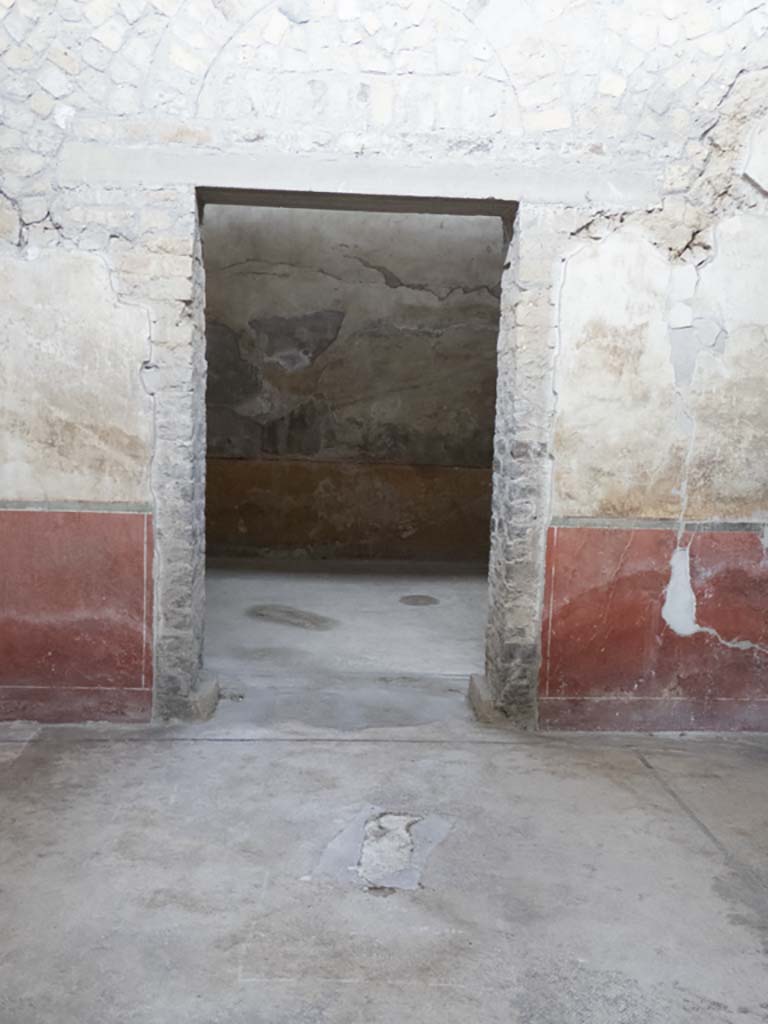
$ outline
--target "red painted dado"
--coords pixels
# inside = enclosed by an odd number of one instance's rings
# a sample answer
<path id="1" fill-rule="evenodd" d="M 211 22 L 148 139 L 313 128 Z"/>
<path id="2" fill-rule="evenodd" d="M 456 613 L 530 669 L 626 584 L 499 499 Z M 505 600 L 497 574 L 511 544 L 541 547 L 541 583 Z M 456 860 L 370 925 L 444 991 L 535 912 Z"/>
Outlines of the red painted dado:
<path id="1" fill-rule="evenodd" d="M 50 722 L 72 722 L 90 720 L 148 720 L 152 695 L 152 541 L 151 516 L 140 512 L 1 510 L 0 521 L 0 721 L 21 718 Z"/>
<path id="2" fill-rule="evenodd" d="M 583 527 L 554 527 L 549 530 L 539 703 L 539 720 L 543 728 L 623 730 L 768 730 L 768 556 L 758 532 L 724 530 L 686 534 L 681 542 L 690 546 L 690 579 L 695 596 L 697 633 L 680 637 L 664 621 L 662 613 L 672 554 L 677 544 L 676 531 L 661 529 L 614 529 Z"/>

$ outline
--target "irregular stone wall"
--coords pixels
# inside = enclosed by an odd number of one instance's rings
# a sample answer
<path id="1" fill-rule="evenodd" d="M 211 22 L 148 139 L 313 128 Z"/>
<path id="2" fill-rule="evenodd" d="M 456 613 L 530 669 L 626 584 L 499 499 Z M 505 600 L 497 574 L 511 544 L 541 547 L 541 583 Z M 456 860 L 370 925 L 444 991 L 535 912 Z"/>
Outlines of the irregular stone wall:
<path id="1" fill-rule="evenodd" d="M 754 617 L 766 616 L 761 557 L 754 545 L 765 517 L 763 288 L 768 5 L 747 0 L 661 0 L 657 3 L 553 0 L 510 6 L 506 0 L 423 0 L 373 4 L 363 0 L 285 0 L 256 7 L 246 0 L 1 1 L 0 247 L 14 288 L 4 310 L 2 404 L 14 414 L 5 442 L 11 485 L 3 496 L 2 562 L 14 540 L 5 518 L 22 510 L 43 536 L 60 512 L 136 516 L 151 514 L 154 549 L 154 656 L 156 713 L 191 713 L 199 696 L 203 579 L 204 326 L 202 273 L 196 236 L 195 185 L 503 199 L 522 203 L 503 300 L 494 479 L 494 514 L 487 686 L 491 701 L 526 724 L 535 721 L 546 532 L 550 524 L 542 722 L 599 725 L 598 710 L 612 707 L 611 726 L 642 725 L 637 692 L 654 702 L 653 726 L 680 726 L 683 701 L 699 702 L 688 727 L 758 725 L 767 702 Z M 98 296 L 72 289 L 65 303 L 50 279 L 51 326 L 78 352 L 77 333 L 91 345 L 87 373 L 57 353 L 40 360 L 28 300 L 53 249 L 98 281 L 97 259 L 108 274 L 125 366 Z M 648 582 L 649 600 L 623 633 L 600 640 L 601 623 L 619 621 L 613 583 L 631 565 L 630 590 Z M 700 659 L 696 673 L 662 669 L 654 653 L 667 636 Z M 565 651 L 621 654 L 597 684 L 594 664 L 546 658 L 560 637 Z M 56 433 L 36 383 L 28 412 L 19 408 L 17 389 L 43 379 L 63 414 Z M 649 528 L 668 531 L 673 544 L 632 540 L 624 561 L 607 542 Z M 56 604 L 41 592 L 26 607 L 44 633 Z M 711 607 L 738 590 L 742 619 L 726 625 Z M 109 442 L 78 429 L 94 422 L 94 402 Z M 4 597 L 5 623 L 23 614 Z M 625 349 L 633 372 L 615 369 Z M 740 681 L 719 701 L 724 678 Z M 635 245 L 637 280 L 625 252 Z M 571 628 L 574 606 L 587 629 Z M 643 551 L 653 569 L 635 568 Z M 33 569 L 16 560 L 17 578 Z M 56 310 L 73 302 L 69 319 Z"/>
<path id="2" fill-rule="evenodd" d="M 208 207 L 204 227 L 208 372 L 208 544 L 213 553 L 295 552 L 317 556 L 474 559 L 487 558 L 502 238 L 500 219 L 225 207 Z"/>

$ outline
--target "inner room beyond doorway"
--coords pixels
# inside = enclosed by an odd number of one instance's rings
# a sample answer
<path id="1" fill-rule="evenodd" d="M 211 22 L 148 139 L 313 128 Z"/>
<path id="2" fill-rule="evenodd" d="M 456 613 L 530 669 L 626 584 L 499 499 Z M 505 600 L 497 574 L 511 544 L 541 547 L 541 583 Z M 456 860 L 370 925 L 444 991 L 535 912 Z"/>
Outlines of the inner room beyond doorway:
<path id="1" fill-rule="evenodd" d="M 236 702 L 222 705 L 218 714 L 265 725 L 283 721 L 340 729 L 415 724 L 467 716 L 465 696 L 469 675 L 483 670 L 500 282 L 504 252 L 503 222 L 491 217 L 208 206 L 204 221 L 207 357 L 207 569 L 206 668 Z"/>

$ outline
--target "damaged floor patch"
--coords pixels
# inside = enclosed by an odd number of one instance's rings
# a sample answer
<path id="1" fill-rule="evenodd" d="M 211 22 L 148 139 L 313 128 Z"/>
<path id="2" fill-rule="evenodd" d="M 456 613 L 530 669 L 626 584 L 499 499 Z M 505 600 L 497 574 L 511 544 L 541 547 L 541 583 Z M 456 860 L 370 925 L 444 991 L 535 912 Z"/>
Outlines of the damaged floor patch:
<path id="1" fill-rule="evenodd" d="M 355 817 L 327 846 L 313 875 L 317 878 L 327 878 L 373 890 L 392 889 L 416 890 L 420 887 L 422 873 L 433 850 L 447 835 L 453 823 L 434 814 L 421 817 L 406 813 L 391 812 L 371 806 L 362 809 Z"/>
<path id="2" fill-rule="evenodd" d="M 249 607 L 246 614 L 251 618 L 260 619 L 280 625 L 287 625 L 309 630 L 327 631 L 332 629 L 339 624 L 335 619 L 315 613 L 277 604 L 262 604 Z"/>
<path id="3" fill-rule="evenodd" d="M 414 847 L 414 841 L 410 830 L 420 819 L 406 815 L 385 813 L 366 822 L 357 873 L 370 885 L 380 887 L 395 887 L 391 879 L 410 868 Z"/>

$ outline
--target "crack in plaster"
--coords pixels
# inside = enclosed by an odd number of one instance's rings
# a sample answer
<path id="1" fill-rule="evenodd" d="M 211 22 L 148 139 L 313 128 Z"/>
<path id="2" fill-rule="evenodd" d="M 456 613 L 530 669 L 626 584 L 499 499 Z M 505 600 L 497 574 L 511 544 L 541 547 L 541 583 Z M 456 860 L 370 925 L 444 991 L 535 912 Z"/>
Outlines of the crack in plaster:
<path id="1" fill-rule="evenodd" d="M 207 268 L 207 273 L 211 275 L 241 268 L 248 268 L 248 273 L 257 276 L 287 278 L 297 269 L 320 275 L 343 284 L 350 284 L 347 280 L 320 268 L 300 263 L 291 264 L 287 263 L 281 263 L 273 264 L 274 270 L 253 269 L 254 264 L 264 266 L 264 261 L 257 259 L 247 259 L 229 264 Z"/>
<path id="2" fill-rule="evenodd" d="M 671 630 L 684 637 L 702 633 L 712 636 L 724 647 L 739 650 L 752 650 L 768 654 L 768 647 L 743 639 L 728 640 L 712 627 L 699 624 L 696 617 L 696 597 L 691 580 L 690 557 L 691 542 L 683 543 L 689 499 L 689 479 L 696 446 L 697 426 L 696 419 L 688 404 L 685 393 L 691 383 L 679 379 L 679 371 L 673 360 L 675 379 L 675 392 L 681 411 L 689 426 L 689 437 L 679 485 L 680 510 L 677 522 L 676 545 L 670 560 L 670 576 L 664 591 L 662 617 Z M 718 250 L 716 226 L 722 200 L 732 191 L 731 184 L 713 195 L 707 211 L 709 222 L 692 229 L 686 244 L 678 248 L 661 243 L 648 231 L 653 246 L 666 249 L 671 265 L 682 263 L 693 267 L 696 277 L 693 293 L 689 301 L 693 307 L 699 289 L 702 269 L 716 259 Z M 664 215 L 663 204 L 631 217 L 624 213 L 608 213 L 599 209 L 584 223 L 569 233 L 572 238 L 586 235 L 590 241 L 599 243 L 619 230 L 626 224 L 638 221 L 649 229 L 657 218 Z M 572 253 L 562 259 L 563 267 L 557 297 L 556 333 L 557 339 L 556 360 L 561 346 L 561 323 L 560 308 L 568 261 Z M 718 353 L 724 351 L 727 334 L 722 323 L 714 320 L 718 333 L 713 346 Z M 697 184 L 705 179 L 712 154 L 718 145 L 710 139 L 710 152 L 698 177 Z M 700 340 L 693 355 L 692 380 L 699 354 L 708 344 Z M 735 86 L 740 72 L 718 104 L 718 108 L 723 105 Z M 557 405 L 556 374 L 553 378 L 553 399 Z M 720 122 L 718 116 L 705 134 L 709 134 Z M 711 241 L 702 241 L 702 236 L 711 231 Z M 764 544 L 768 544 L 768 526 L 763 536 Z M 670 326 L 670 355 L 672 359 L 672 330 Z M 691 253 L 691 259 L 684 259 L 685 253 Z M 697 256 L 697 247 L 705 250 Z"/>
<path id="3" fill-rule="evenodd" d="M 29 245 L 29 228 L 35 226 L 48 223 L 60 242 L 67 242 L 69 246 L 60 246 L 66 251 L 79 251 L 75 240 L 65 234 L 62 225 L 55 220 L 49 207 L 43 217 L 25 219 L 21 211 L 21 204 L 17 199 L 0 189 L 0 198 L 4 199 L 10 204 L 18 219 L 18 229 L 16 241 L 11 243 L 26 258 L 34 258 L 38 251 L 37 247 Z M 51 246 L 52 249 L 59 246 Z"/>
<path id="4" fill-rule="evenodd" d="M 464 295 L 486 292 L 497 301 L 500 297 L 500 288 L 486 285 L 470 286 L 456 285 L 444 292 L 440 292 L 425 284 L 406 283 L 387 267 L 371 263 L 360 257 L 351 254 L 343 256 L 345 259 L 354 260 L 365 268 L 380 273 L 386 286 L 393 289 L 403 288 L 408 290 L 425 292 L 432 295 L 439 301 L 448 301 L 457 291 Z M 300 263 L 281 263 L 273 264 L 271 269 L 253 269 L 255 265 L 264 265 L 264 261 L 255 259 L 244 260 L 209 268 L 208 273 L 212 275 L 242 268 L 254 276 L 287 278 L 297 269 L 328 278 L 343 285 L 359 283 L 320 268 Z"/>
<path id="5" fill-rule="evenodd" d="M 673 190 L 657 202 L 643 210 L 610 212 L 603 209 L 596 210 L 589 220 L 571 233 L 572 237 L 582 234 L 595 241 L 604 239 L 626 224 L 637 224 L 646 230 L 650 243 L 667 252 L 673 261 L 679 261 L 690 255 L 686 261 L 702 266 L 712 258 L 711 248 L 706 237 L 724 213 L 729 199 L 741 207 L 746 202 L 738 192 L 740 184 L 746 181 L 754 192 L 765 194 L 738 165 L 735 155 L 740 148 L 729 136 L 724 140 L 716 138 L 721 125 L 728 129 L 742 125 L 738 115 L 727 119 L 725 107 L 742 80 L 761 75 L 768 70 L 766 65 L 740 69 L 729 83 L 712 111 L 712 120 L 700 135 L 698 142 L 706 142 L 708 148 L 696 176 L 685 188 L 685 211 L 674 210 L 674 200 L 680 198 Z M 746 115 L 754 119 L 761 117 L 768 106 L 766 102 L 753 101 L 745 100 Z M 713 167 L 715 157 L 725 157 L 729 163 L 726 169 Z M 684 241 L 678 237 L 679 230 L 685 228 L 687 235 Z M 696 219 L 691 223 L 684 221 L 685 213 Z M 724 172 L 728 172 L 728 180 L 720 187 Z"/>
<path id="6" fill-rule="evenodd" d="M 690 434 L 680 484 L 680 510 L 677 527 L 676 546 L 670 560 L 670 575 L 664 594 L 662 617 L 667 625 L 677 634 L 685 637 L 703 633 L 713 636 L 720 644 L 731 649 L 746 650 L 755 650 L 768 653 L 768 647 L 742 639 L 728 640 L 712 627 L 700 625 L 697 621 L 697 602 L 691 578 L 690 551 L 693 538 L 683 545 L 689 497 L 689 485 L 690 471 L 695 449 L 697 428 L 696 418 L 688 406 L 683 386 L 677 382 L 677 371 L 675 393 L 682 411 L 690 426 Z M 717 235 L 716 230 L 706 256 L 698 265 L 694 264 L 696 281 L 690 302 L 694 305 L 701 281 L 701 269 L 717 258 Z M 700 353 L 705 344 L 700 342 L 694 354 L 692 376 Z M 723 325 L 715 320 L 721 334 L 726 333 Z"/>
<path id="7" fill-rule="evenodd" d="M 237 22 L 233 29 L 219 46 L 214 56 L 211 60 L 202 76 L 194 97 L 194 113 L 196 117 L 200 115 L 200 107 L 203 94 L 211 74 L 218 65 L 223 56 L 237 36 L 244 31 L 261 15 L 273 5 L 274 0 L 267 0 L 267 2 L 261 5 L 241 22 Z M 165 30 L 166 35 L 171 25 L 171 20 Z M 159 53 L 159 43 L 155 53 Z M 150 80 L 149 74 L 146 81 Z M 144 102 L 146 98 L 144 94 L 143 98 Z"/>
<path id="8" fill-rule="evenodd" d="M 670 559 L 670 575 L 664 594 L 662 617 L 667 625 L 677 634 L 685 637 L 703 633 L 714 636 L 721 645 L 734 649 L 768 652 L 768 647 L 745 640 L 728 640 L 712 627 L 699 625 L 696 618 L 696 597 L 691 580 L 690 553 L 692 538 L 687 544 L 683 544 L 689 498 L 689 486 L 690 470 L 695 450 L 697 427 L 696 419 L 687 404 L 684 389 L 676 380 L 675 394 L 680 404 L 680 408 L 690 427 L 689 439 L 680 482 L 680 510 L 677 527 L 676 546 Z M 716 232 L 708 255 L 698 266 L 694 266 L 696 281 L 691 302 L 695 300 L 700 284 L 700 273 L 703 266 L 713 261 L 717 255 Z M 694 354 L 692 377 L 699 354 L 704 345 L 700 343 Z M 725 332 L 722 324 L 718 323 L 721 332 Z"/>
<path id="9" fill-rule="evenodd" d="M 5 199 L 10 205 L 16 215 L 18 222 L 17 237 L 15 242 L 11 243 L 17 247 L 22 247 L 24 235 L 24 222 L 20 212 L 20 206 L 17 200 L 12 196 L 0 189 L 0 198 Z"/>
<path id="10" fill-rule="evenodd" d="M 690 542 L 683 544 L 689 496 L 690 471 L 695 451 L 697 428 L 696 418 L 688 406 L 685 383 L 680 378 L 673 358 L 675 377 L 675 393 L 683 415 L 689 424 L 689 438 L 680 481 L 680 510 L 677 526 L 676 546 L 670 560 L 670 575 L 664 594 L 662 616 L 667 625 L 680 636 L 688 636 L 703 633 L 713 636 L 723 646 L 733 649 L 768 652 L 765 646 L 742 639 L 728 640 L 712 627 L 700 625 L 696 619 L 696 598 L 690 575 Z M 690 234 L 684 245 L 673 246 L 670 239 L 658 238 L 649 230 L 650 240 L 657 248 L 665 248 L 672 264 L 683 262 L 692 266 L 697 277 L 691 300 L 692 305 L 699 289 L 701 269 L 717 257 L 717 234 L 715 229 L 725 199 L 733 192 L 736 182 L 731 180 L 725 187 L 717 190 L 703 205 L 706 223 L 690 226 Z M 587 221 L 571 233 L 571 237 L 586 235 L 592 241 L 599 242 L 617 231 L 626 223 L 638 222 L 649 229 L 666 213 L 662 203 L 641 213 L 630 215 L 599 210 Z M 701 137 L 708 137 L 720 124 L 722 113 L 721 109 L 733 92 L 740 78 L 753 72 L 745 69 L 739 72 L 724 93 L 716 107 L 717 114 Z M 710 137 L 708 154 L 694 185 L 705 187 L 713 155 L 726 150 Z M 718 352 L 724 350 L 725 327 L 715 320 L 718 331 L 715 347 Z M 707 344 L 700 341 L 693 355 L 692 379 L 700 352 Z M 560 319 L 558 307 L 557 330 L 560 338 Z M 711 241 L 702 237 L 711 232 Z M 764 536 L 768 542 L 768 527 Z M 689 253 L 691 259 L 683 259 Z"/>
<path id="11" fill-rule="evenodd" d="M 348 254 L 344 258 L 354 260 L 367 269 L 377 272 L 381 275 L 386 286 L 393 289 L 403 288 L 414 291 L 421 291 L 432 295 L 439 301 L 447 301 L 454 293 L 459 292 L 464 295 L 468 295 L 485 291 L 495 299 L 500 299 L 500 288 L 492 288 L 487 285 L 481 285 L 470 287 L 459 285 L 454 286 L 444 293 L 438 291 L 426 284 L 405 282 L 386 266 L 375 264 L 353 254 Z"/>
<path id="12" fill-rule="evenodd" d="M 662 610 L 662 617 L 669 627 L 680 636 L 689 636 L 703 632 L 715 637 L 722 645 L 735 649 L 768 652 L 768 647 L 745 640 L 727 640 L 714 628 L 700 625 L 696 620 L 696 598 L 690 575 L 690 550 L 692 539 L 687 544 L 683 544 L 688 509 L 690 470 L 695 450 L 697 427 L 696 419 L 687 404 L 683 386 L 677 385 L 674 390 L 682 411 L 690 426 L 689 440 L 680 483 L 680 511 L 678 519 L 676 545 L 670 560 L 670 577 L 664 592 L 665 598 Z M 701 279 L 700 275 L 703 267 L 715 260 L 718 254 L 716 230 L 708 254 L 698 266 L 694 266 L 696 281 L 691 302 L 695 302 Z M 719 330 L 715 343 L 718 352 L 724 350 L 725 345 L 718 343 L 728 335 L 720 321 L 714 321 Z M 692 377 L 699 356 L 706 343 L 700 342 L 694 354 Z"/>

